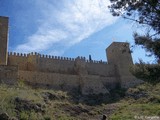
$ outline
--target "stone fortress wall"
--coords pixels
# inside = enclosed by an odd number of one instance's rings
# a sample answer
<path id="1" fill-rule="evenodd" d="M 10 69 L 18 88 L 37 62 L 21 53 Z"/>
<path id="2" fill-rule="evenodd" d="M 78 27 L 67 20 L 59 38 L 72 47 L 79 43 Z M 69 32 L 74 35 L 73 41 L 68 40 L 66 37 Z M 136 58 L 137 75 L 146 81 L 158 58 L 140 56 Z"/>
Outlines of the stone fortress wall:
<path id="1" fill-rule="evenodd" d="M 85 64 L 85 68 L 87 72 L 87 74 L 93 75 L 108 76 L 113 76 L 114 74 L 113 70 L 114 72 L 113 65 L 111 64 L 107 64 L 107 62 L 100 61 L 86 60 L 86 58 L 84 57 L 70 58 L 63 57 L 57 56 L 51 56 L 36 54 L 38 53 L 24 54 L 14 53 L 10 52 L 9 54 L 8 52 L 8 65 L 17 65 L 19 68 L 19 70 L 36 71 L 52 73 L 72 74 L 74 75 L 77 74 L 76 65 L 77 60 L 78 60 Z"/>
<path id="2" fill-rule="evenodd" d="M 132 59 L 130 52 L 128 43 L 120 42 L 113 42 L 106 50 L 108 62 L 99 61 L 87 60 L 83 57 L 71 58 L 56 56 L 41 55 L 37 53 L 24 54 L 22 53 L 13 53 L 11 52 L 4 54 L 4 51 L 7 51 L 7 38 L 8 32 L 6 28 L 9 25 L 4 23 L 9 19 L 5 17 L 0 17 L 1 27 L 0 31 L 0 36 L 5 36 L 4 39 L 0 39 L 0 49 L 1 47 L 0 56 L 0 81 L 5 83 L 13 83 L 18 80 L 22 80 L 32 85 L 39 87 L 46 87 L 56 89 L 67 90 L 71 91 L 73 90 L 77 90 L 84 94 L 91 94 L 108 93 L 110 89 L 114 89 L 120 86 L 123 87 L 127 87 L 132 86 L 136 83 L 136 79 L 130 74 L 129 70 L 129 66 L 133 64 Z M 1 33 L 3 31 L 3 35 Z M 6 59 L 3 58 L 6 57 Z"/>
<path id="3" fill-rule="evenodd" d="M 72 58 L 68 58 L 56 56 L 51 56 L 41 55 L 37 53 L 25 54 L 14 53 L 10 52 L 9 54 L 8 52 L 8 66 L 18 66 L 19 79 L 25 81 L 26 81 L 31 84 L 37 86 L 45 86 L 56 89 L 62 89 L 67 90 L 79 88 L 83 89 L 83 94 L 87 93 L 91 91 L 95 93 L 102 92 L 104 93 L 108 90 L 104 87 L 108 85 L 110 89 L 115 87 L 118 83 L 115 78 L 115 68 L 113 64 L 107 64 L 106 62 L 98 61 L 92 61 L 87 60 L 83 57 Z"/>

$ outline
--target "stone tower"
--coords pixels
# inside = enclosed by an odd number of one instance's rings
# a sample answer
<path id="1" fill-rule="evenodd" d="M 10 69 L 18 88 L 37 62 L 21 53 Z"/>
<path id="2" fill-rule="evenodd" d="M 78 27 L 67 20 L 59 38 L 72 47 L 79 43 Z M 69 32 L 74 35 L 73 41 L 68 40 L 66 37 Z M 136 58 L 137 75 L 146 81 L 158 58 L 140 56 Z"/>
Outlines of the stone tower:
<path id="1" fill-rule="evenodd" d="M 137 79 L 133 76 L 132 75 L 129 70 L 131 65 L 133 65 L 133 63 L 131 53 L 129 47 L 129 43 L 123 42 L 113 42 L 106 50 L 107 57 L 108 61 L 108 64 L 112 64 L 116 65 L 118 75 L 121 85 L 121 87 L 123 87 L 127 88 L 135 85 L 134 84 L 133 82 Z"/>
<path id="2" fill-rule="evenodd" d="M 7 53 L 8 39 L 8 17 L 1 17 L 0 15 L 0 65 L 7 65 Z"/>

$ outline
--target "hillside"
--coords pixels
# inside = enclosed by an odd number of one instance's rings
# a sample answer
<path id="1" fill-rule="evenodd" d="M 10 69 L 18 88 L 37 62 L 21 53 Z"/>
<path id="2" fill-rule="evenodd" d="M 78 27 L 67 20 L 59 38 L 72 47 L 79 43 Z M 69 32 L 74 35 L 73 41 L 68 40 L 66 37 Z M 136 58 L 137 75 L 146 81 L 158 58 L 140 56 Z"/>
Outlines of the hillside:
<path id="1" fill-rule="evenodd" d="M 143 118 L 145 115 L 150 117 L 155 116 L 160 116 L 160 84 L 154 85 L 154 86 L 146 83 L 142 85 L 140 85 L 135 88 L 131 88 L 126 91 L 124 90 L 116 90 L 111 93 L 107 95 L 102 95 L 94 96 L 96 95 L 84 96 L 80 95 L 77 93 L 71 94 L 66 92 L 43 89 L 34 89 L 20 82 L 17 86 L 9 86 L 2 84 L 0 86 L 0 120 L 19 120 L 17 119 L 24 120 L 101 120 L 104 114 L 108 118 L 106 119 L 113 120 L 134 120 L 137 116 L 137 119 Z"/>

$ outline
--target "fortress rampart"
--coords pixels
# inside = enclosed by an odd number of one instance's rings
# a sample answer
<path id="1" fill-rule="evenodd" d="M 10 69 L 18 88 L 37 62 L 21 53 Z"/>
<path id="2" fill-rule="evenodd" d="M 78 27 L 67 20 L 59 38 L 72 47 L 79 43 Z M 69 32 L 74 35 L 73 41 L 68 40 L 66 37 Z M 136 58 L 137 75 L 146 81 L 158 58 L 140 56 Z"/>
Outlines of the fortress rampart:
<path id="1" fill-rule="evenodd" d="M 74 75 L 79 73 L 76 72 L 78 72 L 76 66 L 77 61 L 81 61 L 85 66 L 85 68 L 87 72 L 87 74 L 105 76 L 113 76 L 113 65 L 109 64 L 106 63 L 108 62 L 87 60 L 86 59 L 85 57 L 70 58 L 57 56 L 53 56 L 41 55 L 36 53 L 26 54 L 14 53 L 10 52 L 9 54 L 8 52 L 8 65 L 17 65 L 19 68 L 19 70 L 34 71 L 44 72 L 53 73 L 72 74 Z"/>
<path id="2" fill-rule="evenodd" d="M 136 78 L 131 75 L 129 71 L 129 66 L 133 64 L 128 43 L 120 42 L 114 42 L 106 49 L 106 53 L 108 62 L 100 61 L 88 60 L 84 57 L 71 58 L 58 56 L 42 55 L 38 53 L 31 53 L 27 54 L 11 52 L 6 53 L 3 51 L 7 51 L 7 39 L 8 31 L 5 29 L 0 29 L 0 38 L 2 35 L 4 39 L 0 39 L 0 42 L 3 44 L 0 44 L 1 51 L 0 52 L 0 81 L 4 83 L 9 83 L 11 84 L 16 83 L 17 80 L 22 80 L 32 85 L 39 87 L 44 87 L 56 89 L 67 90 L 71 91 L 73 90 L 77 90 L 84 94 L 91 94 L 108 93 L 112 89 L 119 87 L 129 87 L 135 85 L 137 82 Z M 9 26 L 6 25 L 7 18 L 1 17 L 0 18 L 1 25 L 5 28 Z M 1 34 L 3 31 L 3 35 Z"/>

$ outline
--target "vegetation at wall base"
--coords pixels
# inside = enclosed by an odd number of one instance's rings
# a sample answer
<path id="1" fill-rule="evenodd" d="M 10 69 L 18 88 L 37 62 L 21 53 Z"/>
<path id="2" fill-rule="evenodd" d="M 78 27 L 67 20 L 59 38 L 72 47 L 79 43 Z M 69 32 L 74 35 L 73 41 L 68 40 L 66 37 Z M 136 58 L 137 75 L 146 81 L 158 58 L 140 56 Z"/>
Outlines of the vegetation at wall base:
<path id="1" fill-rule="evenodd" d="M 147 63 L 149 64 L 144 63 L 141 59 L 138 64 L 137 62 L 136 64 L 132 66 L 130 70 L 133 75 L 140 79 L 150 83 L 151 84 L 155 85 L 156 84 L 160 82 L 160 64 L 151 64 Z"/>
<path id="2" fill-rule="evenodd" d="M 160 82 L 155 85 L 145 83 L 134 88 L 130 88 L 126 90 L 121 89 L 113 91 L 109 94 L 113 94 L 112 98 L 108 98 L 112 95 L 106 96 L 108 95 L 102 95 L 93 96 L 95 95 L 85 96 L 81 95 L 77 98 L 73 99 L 74 96 L 66 92 L 60 91 L 51 90 L 43 89 L 34 89 L 24 84 L 21 83 L 17 86 L 9 86 L 4 84 L 0 84 L 0 120 L 2 120 L 2 116 L 8 116 L 8 120 L 12 118 L 19 120 L 89 120 L 87 119 L 96 120 L 101 119 L 103 115 L 107 116 L 107 119 L 112 120 L 134 120 L 136 116 L 160 116 Z"/>

